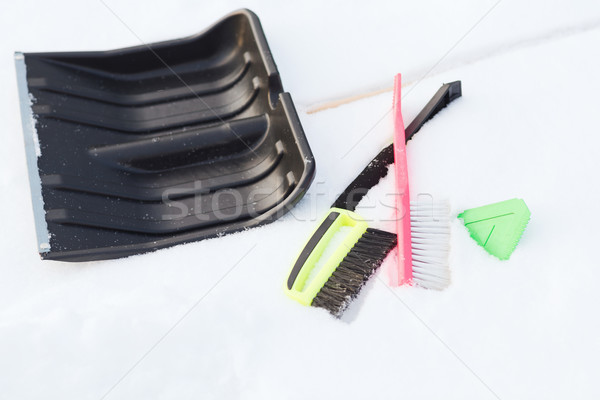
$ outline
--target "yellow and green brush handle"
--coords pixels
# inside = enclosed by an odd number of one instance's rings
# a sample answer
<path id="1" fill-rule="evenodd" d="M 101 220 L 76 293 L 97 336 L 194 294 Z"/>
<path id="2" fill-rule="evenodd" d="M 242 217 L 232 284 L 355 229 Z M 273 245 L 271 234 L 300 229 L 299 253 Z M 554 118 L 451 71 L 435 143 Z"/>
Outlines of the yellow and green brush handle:
<path id="1" fill-rule="evenodd" d="M 338 208 L 331 208 L 329 212 L 322 220 L 299 254 L 286 282 L 285 291 L 289 297 L 304 305 L 310 305 L 315 297 L 347 254 L 366 231 L 368 227 L 367 223 L 357 214 L 351 211 Z M 350 227 L 350 231 L 346 235 L 342 242 L 325 262 L 313 278 L 306 284 L 310 275 L 332 238 L 343 227 Z"/>

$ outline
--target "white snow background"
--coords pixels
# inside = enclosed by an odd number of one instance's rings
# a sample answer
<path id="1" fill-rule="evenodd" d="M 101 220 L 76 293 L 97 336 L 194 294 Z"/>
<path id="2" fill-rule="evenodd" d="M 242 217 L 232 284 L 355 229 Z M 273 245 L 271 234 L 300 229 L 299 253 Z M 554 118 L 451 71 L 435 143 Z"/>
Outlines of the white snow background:
<path id="1" fill-rule="evenodd" d="M 600 263 L 598 259 L 600 145 L 600 4 L 596 1 L 445 1 L 353 2 L 182 1 L 62 1 L 3 2 L 0 14 L 0 107 L 3 125 L 0 178 L 0 399 L 385 399 L 600 399 Z M 42 261 L 37 254 L 13 60 L 14 51 L 104 50 L 181 37 L 202 31 L 226 13 L 245 6 L 258 13 L 286 89 L 292 94 L 318 166 L 314 184 L 292 213 L 270 225 L 237 234 L 118 260 L 76 264 Z M 409 287 L 388 289 L 384 270 L 371 280 L 344 320 L 337 321 L 322 310 L 301 306 L 284 296 L 282 285 L 297 252 L 336 196 L 391 138 L 391 91 L 316 113 L 308 113 L 327 102 L 391 87 L 396 72 L 404 73 L 403 118 L 408 123 L 443 82 L 462 79 L 463 96 L 431 121 L 407 145 L 412 194 L 429 193 L 450 199 L 453 216 L 464 209 L 521 196 L 527 203 L 533 216 L 510 261 L 498 261 L 479 248 L 458 219 L 452 224 L 452 285 L 442 293 Z M 389 176 L 368 195 L 362 214 L 382 219 L 387 211 L 369 207 L 393 191 L 393 176 Z"/>

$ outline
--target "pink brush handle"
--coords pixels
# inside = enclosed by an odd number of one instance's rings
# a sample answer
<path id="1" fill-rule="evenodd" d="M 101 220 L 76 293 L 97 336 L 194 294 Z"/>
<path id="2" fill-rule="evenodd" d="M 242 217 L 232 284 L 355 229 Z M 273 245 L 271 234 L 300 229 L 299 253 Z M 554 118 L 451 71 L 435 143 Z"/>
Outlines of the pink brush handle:
<path id="1" fill-rule="evenodd" d="M 394 151 L 396 179 L 396 216 L 398 247 L 398 261 L 397 270 L 393 272 L 390 282 L 392 286 L 398 286 L 412 282 L 412 255 L 409 188 L 404 125 L 401 110 L 401 74 L 396 74 L 394 84 L 394 99 L 393 103 L 394 123 Z"/>

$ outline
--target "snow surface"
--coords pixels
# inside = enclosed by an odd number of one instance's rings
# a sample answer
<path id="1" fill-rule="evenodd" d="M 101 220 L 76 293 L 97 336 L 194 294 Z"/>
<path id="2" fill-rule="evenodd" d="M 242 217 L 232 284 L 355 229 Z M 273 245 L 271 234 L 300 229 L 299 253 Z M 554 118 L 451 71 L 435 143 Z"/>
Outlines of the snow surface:
<path id="1" fill-rule="evenodd" d="M 597 253 L 600 193 L 598 145 L 600 70 L 600 8 L 598 2 L 501 1 L 459 44 L 455 45 L 495 2 L 457 1 L 332 3 L 306 2 L 299 4 L 224 1 L 208 3 L 184 1 L 129 3 L 105 0 L 107 5 L 142 39 L 149 42 L 194 34 L 233 9 L 246 6 L 259 13 L 286 89 L 292 93 L 317 163 L 317 176 L 309 192 L 292 212 L 269 226 L 121 260 L 73 264 L 42 262 L 38 259 L 20 121 L 13 52 L 106 49 L 138 44 L 138 40 L 100 1 L 16 2 L 3 5 L 0 68 L 4 130 L 0 174 L 2 226 L 0 276 L 0 399 L 129 399 L 133 398 L 302 399 L 410 398 L 415 399 L 600 399 L 600 318 L 598 313 L 600 272 Z M 312 114 L 304 112 L 330 100 L 391 86 L 394 73 L 404 72 L 404 117 L 408 123 L 443 82 L 462 79 L 464 95 L 425 126 L 407 146 L 412 193 L 450 199 L 453 215 L 467 208 L 516 197 L 524 198 L 533 216 L 511 260 L 501 262 L 488 255 L 470 239 L 460 220 L 452 224 L 452 285 L 442 293 L 407 287 L 388 289 L 383 269 L 368 285 L 342 322 L 331 318 L 325 311 L 301 306 L 284 296 L 282 285 L 299 248 L 339 192 L 392 137 L 391 92 Z M 388 175 L 361 206 L 361 213 L 385 228 L 394 180 Z M 395 261 L 390 256 L 382 269 Z"/>

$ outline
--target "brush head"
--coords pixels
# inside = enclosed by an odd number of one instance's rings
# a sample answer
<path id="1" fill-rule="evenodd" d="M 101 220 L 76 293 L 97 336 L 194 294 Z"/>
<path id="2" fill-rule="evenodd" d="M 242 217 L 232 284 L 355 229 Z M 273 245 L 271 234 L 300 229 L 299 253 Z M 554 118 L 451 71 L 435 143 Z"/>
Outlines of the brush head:
<path id="1" fill-rule="evenodd" d="M 380 266 L 385 258 L 396 245 L 397 241 L 396 234 L 376 229 L 368 228 L 344 258 L 314 298 L 310 305 L 323 308 L 339 319 L 348 306 L 358 295 L 361 289 Z"/>
<path id="2" fill-rule="evenodd" d="M 411 202 L 410 207 L 411 246 L 412 262 L 412 283 L 421 287 L 440 290 L 445 289 L 450 283 L 450 271 L 448 262 L 450 233 L 449 206 L 447 202 Z"/>

